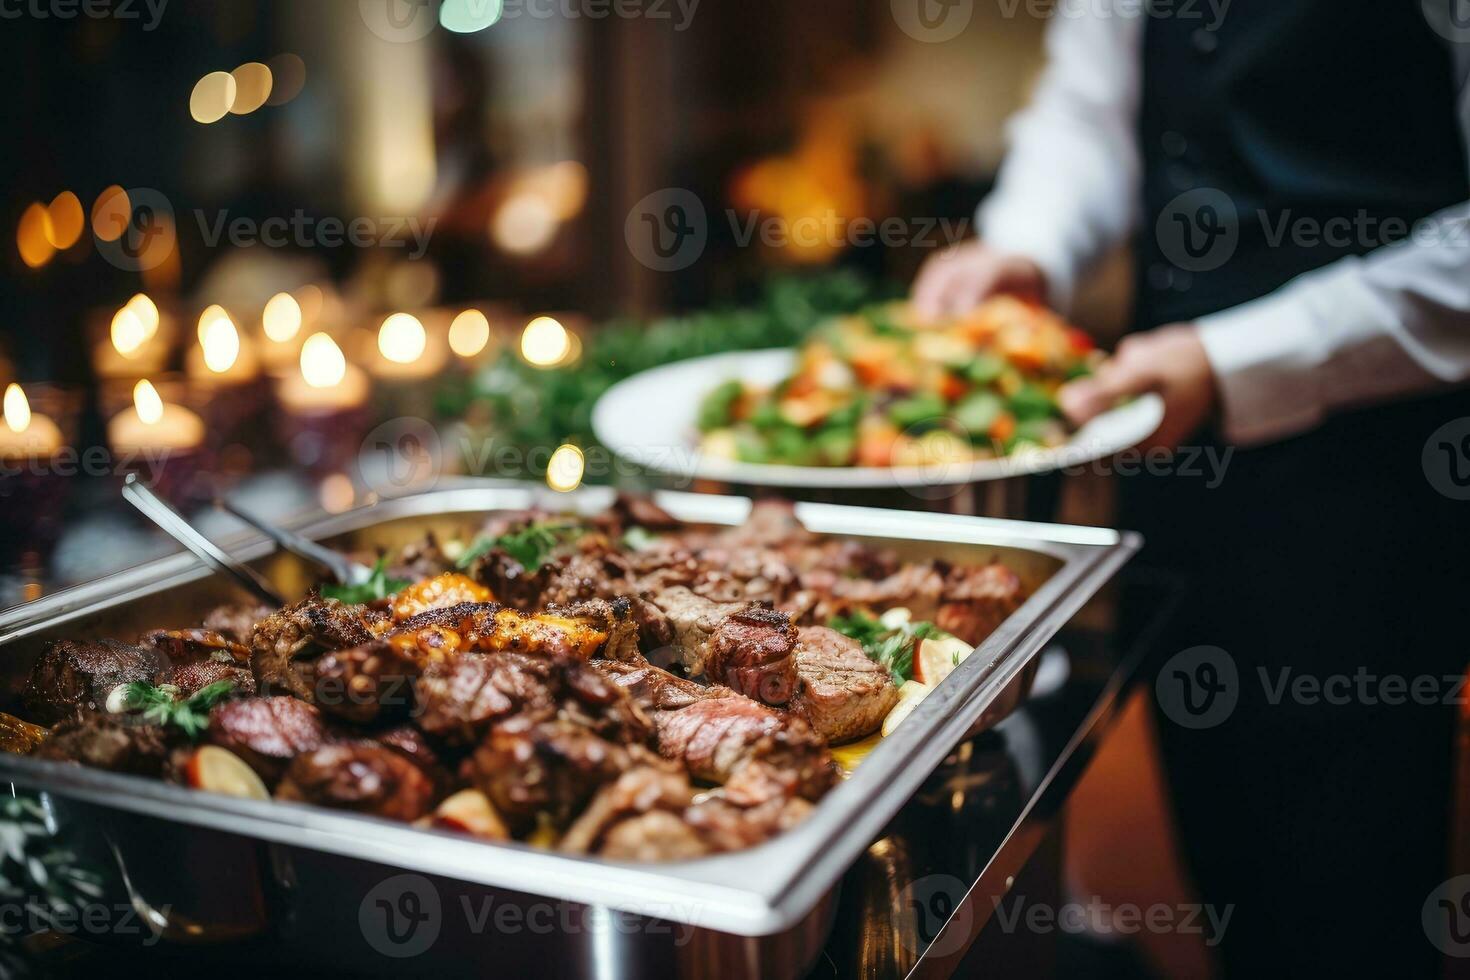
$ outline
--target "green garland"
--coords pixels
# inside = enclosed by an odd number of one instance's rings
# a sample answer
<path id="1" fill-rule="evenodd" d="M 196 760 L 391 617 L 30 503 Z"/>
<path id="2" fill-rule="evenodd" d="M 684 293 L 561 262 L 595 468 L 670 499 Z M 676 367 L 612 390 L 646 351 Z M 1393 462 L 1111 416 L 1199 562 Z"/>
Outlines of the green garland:
<path id="1" fill-rule="evenodd" d="M 583 354 L 573 366 L 548 370 L 533 368 L 514 355 L 503 356 L 474 377 L 440 391 L 437 409 L 445 417 L 463 419 L 480 450 L 464 462 L 469 472 L 485 476 L 483 463 L 502 447 L 513 447 L 524 454 L 570 442 L 586 448 L 594 443 L 590 420 L 594 403 L 614 383 L 649 368 L 689 358 L 737 350 L 789 347 L 800 343 L 815 326 L 831 316 L 850 313 L 885 296 L 856 272 L 838 271 L 811 277 L 781 277 L 768 283 L 759 302 L 749 307 L 708 311 L 645 322 L 618 319 L 585 336 Z"/>

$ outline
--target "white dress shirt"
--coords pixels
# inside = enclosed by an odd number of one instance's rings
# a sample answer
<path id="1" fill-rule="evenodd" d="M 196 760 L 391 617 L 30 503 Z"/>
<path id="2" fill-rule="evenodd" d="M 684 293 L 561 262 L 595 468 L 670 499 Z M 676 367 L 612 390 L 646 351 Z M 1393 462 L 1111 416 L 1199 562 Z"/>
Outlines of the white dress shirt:
<path id="1" fill-rule="evenodd" d="M 1199 334 L 1219 383 L 1226 437 L 1243 445 L 1273 441 L 1314 427 L 1335 409 L 1412 394 L 1470 379 L 1470 202 L 1425 218 L 1408 240 L 1307 273 L 1257 300 L 1198 320 Z M 1144 19 L 1133 0 L 1094 0 L 1088 4 L 1060 5 L 1046 32 L 1047 64 L 1032 102 L 1009 125 L 1011 147 L 994 191 L 981 206 L 976 220 L 983 238 L 995 248 L 1032 257 L 1047 275 L 1054 305 L 1066 310 L 1078 279 L 1093 261 L 1138 230 L 1141 165 L 1135 134 L 1140 100 Z M 1446 56 L 1455 62 L 1462 133 L 1470 146 L 1470 43 L 1446 44 Z"/>

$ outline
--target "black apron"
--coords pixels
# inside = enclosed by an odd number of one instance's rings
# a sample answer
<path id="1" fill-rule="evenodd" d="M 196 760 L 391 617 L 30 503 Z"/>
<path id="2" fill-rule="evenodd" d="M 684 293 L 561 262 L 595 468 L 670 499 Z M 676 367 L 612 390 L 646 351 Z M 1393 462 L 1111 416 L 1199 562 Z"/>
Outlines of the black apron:
<path id="1" fill-rule="evenodd" d="M 1235 450 L 1217 487 L 1184 475 L 1141 475 L 1123 480 L 1123 521 L 1148 537 L 1143 559 L 1188 581 L 1188 598 L 1161 658 L 1201 644 L 1224 648 L 1237 668 L 1237 703 L 1223 723 L 1193 730 L 1160 710 L 1157 721 L 1188 862 L 1207 904 L 1235 906 L 1221 946 L 1229 975 L 1431 975 L 1437 954 L 1420 923 L 1425 898 L 1444 879 L 1454 706 L 1440 703 L 1389 706 L 1373 694 L 1387 675 L 1434 676 L 1440 693 L 1468 662 L 1459 612 L 1470 593 L 1465 547 L 1470 505 L 1438 494 L 1425 475 L 1420 453 L 1435 428 L 1470 413 L 1470 396 L 1459 392 L 1340 414 L 1313 432 L 1260 448 Z M 1235 0 L 1214 30 L 1205 4 L 1192 19 L 1177 2 L 1146 22 L 1141 130 L 1144 214 L 1139 237 L 1137 328 L 1189 320 L 1262 296 L 1301 273 L 1374 248 L 1398 228 L 1470 196 L 1450 53 L 1412 0 Z M 1278 693 L 1283 668 L 1324 681 L 1338 674 L 1355 679 L 1346 704 Z M 1346 218 L 1354 231 L 1316 239 L 1310 229 Z M 1195 441 L 1220 453 L 1225 443 L 1208 431 Z M 1283 219 L 1309 234 L 1280 234 Z M 1208 250 L 1226 240 L 1225 258 Z"/>

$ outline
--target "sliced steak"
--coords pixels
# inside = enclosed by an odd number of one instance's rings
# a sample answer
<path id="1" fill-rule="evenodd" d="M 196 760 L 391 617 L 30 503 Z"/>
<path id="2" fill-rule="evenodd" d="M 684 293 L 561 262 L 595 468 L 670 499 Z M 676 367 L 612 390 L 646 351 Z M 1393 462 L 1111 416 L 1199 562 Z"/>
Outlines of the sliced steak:
<path id="1" fill-rule="evenodd" d="M 433 806 L 436 790 L 433 780 L 413 762 L 397 750 L 371 742 L 351 742 L 327 745 L 297 756 L 287 769 L 275 794 L 278 799 L 304 802 L 404 821 L 413 821 L 427 814 Z"/>
<path id="2" fill-rule="evenodd" d="M 331 739 L 318 710 L 305 702 L 286 696 L 271 697 L 229 701 L 212 709 L 206 740 L 232 752 L 244 761 L 269 785 L 274 785 L 295 756 L 320 748 Z"/>
<path id="3" fill-rule="evenodd" d="M 797 694 L 799 683 L 794 652 L 798 635 L 786 613 L 762 607 L 755 606 L 724 616 L 710 637 L 705 672 L 712 681 L 723 684 L 751 698 L 773 706 L 784 706 Z"/>
<path id="4" fill-rule="evenodd" d="M 32 720 L 49 725 L 83 712 L 104 710 L 109 694 L 118 686 L 136 682 L 156 684 L 169 680 L 168 662 L 157 650 L 133 646 L 112 640 L 81 641 L 62 640 L 47 644 L 33 666 L 21 698 Z"/>
<path id="5" fill-rule="evenodd" d="M 935 623 L 939 628 L 956 636 L 973 646 L 978 645 L 1021 605 L 1025 598 L 1022 583 L 1014 571 L 997 562 L 985 566 L 953 568 L 946 577 L 941 604 L 935 616 Z"/>
<path id="6" fill-rule="evenodd" d="M 857 641 L 826 627 L 804 627 L 799 630 L 799 642 L 795 652 L 796 668 L 802 682 L 799 707 L 817 733 L 831 745 L 864 737 L 877 730 L 898 700 L 898 691 L 889 672 L 866 655 Z"/>

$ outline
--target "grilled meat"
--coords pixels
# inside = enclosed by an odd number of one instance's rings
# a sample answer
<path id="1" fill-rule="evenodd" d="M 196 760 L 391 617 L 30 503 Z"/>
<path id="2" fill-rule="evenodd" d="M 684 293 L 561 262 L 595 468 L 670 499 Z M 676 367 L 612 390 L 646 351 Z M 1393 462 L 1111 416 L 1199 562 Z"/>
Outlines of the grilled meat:
<path id="1" fill-rule="evenodd" d="M 407 619 L 388 639 L 401 649 L 418 651 L 418 655 L 429 660 L 446 660 L 461 652 L 512 652 L 586 658 L 599 651 L 616 659 L 636 652 L 636 628 L 629 616 L 629 603 L 594 601 L 566 607 L 548 607 L 545 612 L 529 615 L 492 603 L 463 603 L 448 608 L 433 610 Z"/>
<path id="2" fill-rule="evenodd" d="M 464 603 L 483 603 L 494 601 L 492 591 L 464 574 L 446 572 L 430 578 L 423 579 L 397 593 L 391 603 L 392 618 L 401 622 L 419 614 L 435 609 L 446 608 Z"/>
<path id="3" fill-rule="evenodd" d="M 82 712 L 103 710 L 109 695 L 116 687 L 136 682 L 156 684 L 167 680 L 170 673 L 167 661 L 157 650 L 133 646 L 112 640 L 74 642 L 63 640 L 47 644 L 34 664 L 22 694 L 22 700 L 29 715 L 42 724 L 54 724 Z"/>
<path id="4" fill-rule="evenodd" d="M 327 745 L 298 755 L 286 770 L 275 795 L 278 799 L 303 802 L 405 821 L 415 820 L 429 813 L 436 795 L 435 781 L 400 751 L 373 742 L 351 742 Z"/>
<path id="5" fill-rule="evenodd" d="M 973 645 L 978 645 L 1024 602 L 1023 585 L 1014 571 L 996 561 L 985 566 L 951 569 L 946 577 L 942 603 L 935 616 L 935 626 Z"/>
<path id="6" fill-rule="evenodd" d="M 349 605 L 314 593 L 255 624 L 252 636 L 252 665 L 260 690 L 269 693 L 288 693 L 309 702 L 314 699 L 310 661 L 325 652 L 364 645 L 385 631 L 390 624 L 385 614 L 362 605 Z"/>
<path id="7" fill-rule="evenodd" d="M 676 767 L 665 764 L 641 763 L 622 773 L 616 780 L 602 788 L 563 836 L 559 848 L 570 853 L 601 853 L 605 856 L 631 860 L 666 860 L 701 856 L 709 850 L 681 817 L 694 798 L 686 775 Z"/>
<path id="8" fill-rule="evenodd" d="M 526 706 L 549 710 L 555 704 L 547 682 L 553 668 L 549 661 L 523 655 L 503 654 L 467 655 L 450 664 L 433 667 L 416 681 L 415 692 L 418 708 L 416 723 L 422 730 L 449 745 L 471 745 L 480 738 L 492 723 Z"/>
<path id="9" fill-rule="evenodd" d="M 232 641 L 246 645 L 251 643 L 255 624 L 271 615 L 275 610 L 263 605 L 253 606 L 231 604 L 217 607 L 205 616 L 202 625 L 204 630 L 219 634 Z"/>
<path id="10" fill-rule="evenodd" d="M 313 701 L 324 713 L 348 722 L 361 725 L 400 718 L 407 714 L 413 705 L 413 680 L 421 673 L 418 662 L 388 641 L 376 640 L 360 646 L 324 654 L 309 666 L 313 687 Z"/>
<path id="11" fill-rule="evenodd" d="M 780 706 L 787 704 L 797 692 L 799 681 L 794 655 L 797 633 L 786 613 L 758 606 L 748 608 L 724 617 L 710 637 L 705 672 L 711 679 L 769 705 Z"/>
<path id="12" fill-rule="evenodd" d="M 173 669 L 172 682 L 179 690 L 179 698 L 187 698 L 214 683 L 228 680 L 234 685 L 234 696 L 253 697 L 256 693 L 256 684 L 254 676 L 247 668 L 215 660 L 199 660 Z"/>
<path id="13" fill-rule="evenodd" d="M 403 724 L 374 733 L 373 740 L 399 752 L 419 767 L 434 781 L 436 788 L 436 798 L 447 795 L 453 787 L 453 777 L 429 742 L 424 733 L 410 724 Z"/>
<path id="14" fill-rule="evenodd" d="M 172 744 L 170 734 L 162 727 L 141 723 L 137 720 L 100 713 L 92 713 L 69 719 L 56 726 L 51 736 L 34 751 L 35 757 L 55 761 L 74 762 L 104 770 L 156 777 L 163 776 Z"/>
<path id="15" fill-rule="evenodd" d="M 823 627 L 804 627 L 799 630 L 799 643 L 795 652 L 796 668 L 802 684 L 798 707 L 818 734 L 831 745 L 863 737 L 877 730 L 898 700 L 898 692 L 889 671 L 868 657 L 858 642 L 834 630 Z"/>
<path id="16" fill-rule="evenodd" d="M 714 795 L 691 806 L 684 815 L 684 821 L 714 851 L 734 851 L 757 845 L 797 825 L 811 813 L 813 804 L 804 798 L 775 797 L 752 806 L 739 805 L 724 797 Z"/>
<path id="17" fill-rule="evenodd" d="M 302 701 L 285 695 L 223 702 L 212 710 L 206 740 L 229 750 L 246 762 L 268 785 L 274 785 L 296 756 L 319 748 L 331 739 L 318 709 Z"/>
<path id="18" fill-rule="evenodd" d="M 495 726 L 466 762 L 461 774 L 483 792 L 510 826 L 521 832 L 533 824 L 538 814 L 546 816 L 555 826 L 565 827 L 601 786 L 617 778 L 634 760 L 629 747 L 610 742 L 565 719 L 538 720 L 536 716 L 525 713 Z"/>

